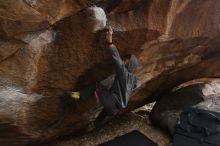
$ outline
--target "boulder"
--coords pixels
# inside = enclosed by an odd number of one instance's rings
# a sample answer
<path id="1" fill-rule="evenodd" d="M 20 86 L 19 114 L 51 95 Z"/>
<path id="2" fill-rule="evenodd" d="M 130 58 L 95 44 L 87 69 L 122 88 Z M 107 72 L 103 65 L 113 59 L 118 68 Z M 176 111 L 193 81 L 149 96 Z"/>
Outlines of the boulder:
<path id="1" fill-rule="evenodd" d="M 160 97 L 160 99 L 156 101 L 156 103 L 150 115 L 151 119 L 155 125 L 157 125 L 167 131 L 172 135 L 175 133 L 175 127 L 179 119 L 180 113 L 186 109 L 192 107 L 208 110 L 218 112 L 220 112 L 219 103 L 220 105 L 220 80 L 213 80 L 213 79 L 209 81 L 211 82 L 205 83 L 194 83 L 193 85 L 189 85 L 176 90 L 171 92 L 164 96 Z"/>
<path id="2" fill-rule="evenodd" d="M 169 136 L 165 133 L 159 129 L 157 127 L 153 126 L 148 117 L 143 117 L 139 115 L 131 113 L 126 113 L 126 114 L 118 116 L 106 123 L 101 129 L 97 130 L 95 130 L 89 133 L 79 137 L 75 137 L 70 139 L 67 139 L 56 141 L 50 144 L 46 143 L 46 144 L 41 146 L 81 146 L 79 145 L 86 146 L 94 146 L 108 141 L 113 139 L 118 136 L 123 135 L 130 132 L 134 130 L 138 130 L 139 131 L 152 140 L 158 144 L 158 146 L 164 146 L 169 145 L 169 144 L 171 140 Z"/>
<path id="3" fill-rule="evenodd" d="M 107 19 L 107 24 L 111 24 L 114 30 L 114 42 L 122 56 L 128 53 L 133 53 L 140 59 L 140 65 L 136 72 L 140 82 L 138 87 L 131 98 L 128 107 L 123 112 L 129 111 L 156 100 L 174 87 L 189 80 L 207 77 L 220 77 L 219 63 L 220 47 L 219 26 L 220 1 L 213 0 L 199 1 L 189 0 L 185 1 L 167 0 L 162 1 L 158 0 L 129 0 L 99 0 L 95 1 L 89 0 L 76 1 L 68 0 L 22 0 L 17 1 L 7 0 L 0 3 L 0 105 L 0 129 L 4 131 L 0 139 L 1 145 L 23 145 L 46 140 L 52 140 L 64 135 L 79 135 L 87 132 L 89 124 L 93 122 L 100 109 L 92 97 L 87 101 L 76 103 L 63 95 L 65 90 L 80 89 L 87 85 L 104 79 L 113 73 L 113 66 L 110 55 L 106 48 L 104 39 L 105 35 L 101 29 L 105 26 L 105 14 Z M 98 11 L 94 11 L 94 7 L 98 8 Z"/>

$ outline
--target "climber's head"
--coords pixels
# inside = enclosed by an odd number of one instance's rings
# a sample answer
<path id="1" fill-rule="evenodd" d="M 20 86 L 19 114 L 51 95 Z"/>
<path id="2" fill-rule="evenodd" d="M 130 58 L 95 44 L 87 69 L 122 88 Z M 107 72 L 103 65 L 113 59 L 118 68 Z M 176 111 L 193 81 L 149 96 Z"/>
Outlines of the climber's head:
<path id="1" fill-rule="evenodd" d="M 123 62 L 126 66 L 127 65 L 132 55 L 130 54 L 126 54 L 126 55 L 122 57 Z"/>
<path id="2" fill-rule="evenodd" d="M 128 54 L 123 57 L 123 61 L 125 65 L 129 72 L 132 72 L 136 69 L 138 65 L 138 61 L 136 57 L 134 56 L 136 55 Z"/>

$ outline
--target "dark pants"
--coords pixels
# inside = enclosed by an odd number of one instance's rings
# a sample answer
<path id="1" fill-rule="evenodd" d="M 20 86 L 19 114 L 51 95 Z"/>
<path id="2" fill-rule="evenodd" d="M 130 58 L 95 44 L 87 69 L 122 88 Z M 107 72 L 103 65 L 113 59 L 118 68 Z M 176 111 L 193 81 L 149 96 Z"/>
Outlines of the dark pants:
<path id="1" fill-rule="evenodd" d="M 99 92 L 98 94 L 100 103 L 101 103 L 105 110 L 107 114 L 111 115 L 115 115 L 118 111 L 119 109 L 118 105 L 116 101 L 116 99 L 112 93 L 103 86 L 102 85 L 98 85 L 98 87 L 97 86 L 97 85 L 92 84 L 88 86 L 87 87 L 82 89 L 81 91 L 80 89 L 80 98 L 83 100 L 85 100 L 89 98 L 90 97 L 94 96 L 94 93 L 96 89 L 97 88 L 99 88 Z"/>
<path id="2" fill-rule="evenodd" d="M 113 94 L 106 89 L 104 89 L 100 91 L 99 95 L 99 99 L 104 108 L 105 112 L 109 115 L 114 115 L 118 113 L 119 109 L 119 107 L 117 103 L 116 99 Z"/>
<path id="3" fill-rule="evenodd" d="M 104 108 L 102 110 L 96 119 L 94 123 L 95 127 L 98 128 L 102 126 L 105 122 L 106 118 L 117 114 L 120 108 L 119 107 L 117 103 L 116 104 L 116 99 L 113 94 L 106 89 L 105 89 L 101 90 L 101 91 L 99 95 L 99 99 Z"/>
<path id="4" fill-rule="evenodd" d="M 80 98 L 83 100 L 85 100 L 90 97 L 94 96 L 94 93 L 96 89 L 97 88 L 99 88 L 99 92 L 98 94 L 100 103 L 101 103 L 104 108 L 103 109 L 100 113 L 95 121 L 95 126 L 97 127 L 101 126 L 101 125 L 108 115 L 109 116 L 116 115 L 120 109 L 117 103 L 117 101 L 113 94 L 103 86 L 101 85 L 94 85 L 90 85 L 80 91 Z"/>
<path id="5" fill-rule="evenodd" d="M 89 85 L 81 90 L 80 91 L 80 99 L 84 100 L 88 99 L 88 98 L 93 96 L 94 94 L 95 89 L 96 91 L 96 85 L 94 84 L 90 84 L 92 85 Z"/>

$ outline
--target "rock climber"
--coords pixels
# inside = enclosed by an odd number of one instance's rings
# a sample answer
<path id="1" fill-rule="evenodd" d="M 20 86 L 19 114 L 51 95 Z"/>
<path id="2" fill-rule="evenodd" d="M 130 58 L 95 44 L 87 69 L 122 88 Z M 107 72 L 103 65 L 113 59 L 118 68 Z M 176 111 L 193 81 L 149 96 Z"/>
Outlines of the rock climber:
<path id="1" fill-rule="evenodd" d="M 103 109 L 96 119 L 94 123 L 95 127 L 100 127 L 108 116 L 116 115 L 121 109 L 126 107 L 128 103 L 129 97 L 134 89 L 137 87 L 137 78 L 133 72 L 138 65 L 138 61 L 136 57 L 133 55 L 126 55 L 122 60 L 116 47 L 113 43 L 113 30 L 110 25 L 106 32 L 106 42 L 108 45 L 108 49 L 110 50 L 115 67 L 115 77 L 111 86 L 109 89 L 101 84 L 101 83 L 95 85 L 89 86 L 86 88 L 77 92 L 68 92 L 68 95 L 77 100 L 84 100 L 88 97 L 95 96 L 98 103 L 102 103 L 100 104 L 104 107 Z"/>

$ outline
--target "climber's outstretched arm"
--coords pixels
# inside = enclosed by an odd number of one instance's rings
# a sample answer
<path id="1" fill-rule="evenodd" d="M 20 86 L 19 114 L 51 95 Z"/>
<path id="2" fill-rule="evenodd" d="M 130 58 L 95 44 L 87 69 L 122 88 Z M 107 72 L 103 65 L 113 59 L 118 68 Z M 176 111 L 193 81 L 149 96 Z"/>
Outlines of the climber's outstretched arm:
<path id="1" fill-rule="evenodd" d="M 108 47 L 112 55 L 113 60 L 116 67 L 116 73 L 120 73 L 124 71 L 124 64 L 121 58 L 117 48 L 116 47 L 113 43 L 112 39 L 113 31 L 111 27 L 111 25 L 108 29 L 108 31 L 106 33 L 106 40 L 109 46 L 110 47 Z"/>

